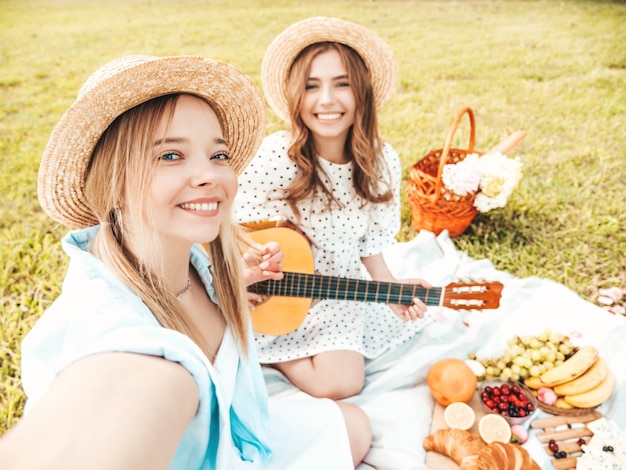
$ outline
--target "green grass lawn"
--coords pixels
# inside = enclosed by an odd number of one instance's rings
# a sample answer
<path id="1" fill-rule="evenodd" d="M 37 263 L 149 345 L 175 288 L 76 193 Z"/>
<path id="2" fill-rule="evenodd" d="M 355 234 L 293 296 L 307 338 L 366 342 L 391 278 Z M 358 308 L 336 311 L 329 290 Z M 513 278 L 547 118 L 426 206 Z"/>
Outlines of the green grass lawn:
<path id="1" fill-rule="evenodd" d="M 371 27 L 389 43 L 399 63 L 396 93 L 381 112 L 382 133 L 401 155 L 406 178 L 411 165 L 431 150 L 442 147 L 449 126 L 460 107 L 469 106 L 476 112 L 476 150 L 486 151 L 505 136 L 508 128 L 527 131 L 525 142 L 510 155 L 522 158 L 525 177 L 505 208 L 479 215 L 465 233 L 454 241 L 473 258 L 489 257 L 498 268 L 522 277 L 535 275 L 559 281 L 593 302 L 599 286 L 626 285 L 626 224 L 624 198 L 626 167 L 626 3 L 622 2 L 578 1 L 378 1 L 304 0 L 296 2 L 269 0 L 172 1 L 0 0 L 0 149 L 3 165 L 0 186 L 4 201 L 0 206 L 0 280 L 2 309 L 0 313 L 0 434 L 19 419 L 24 401 L 19 372 L 19 342 L 60 291 L 66 261 L 57 241 L 67 230 L 50 221 L 40 210 L 36 195 L 36 178 L 40 156 L 53 126 L 73 100 L 81 84 L 100 65 L 119 56 L 138 53 L 161 55 L 193 54 L 218 58 L 240 67 L 260 85 L 259 72 L 262 55 L 274 36 L 295 21 L 314 15 L 338 16 Z M 405 199 L 401 241 L 415 236 Z M 465 123 L 457 131 L 456 147 L 466 148 L 468 131 Z M 282 126 L 271 112 L 268 133 Z"/>

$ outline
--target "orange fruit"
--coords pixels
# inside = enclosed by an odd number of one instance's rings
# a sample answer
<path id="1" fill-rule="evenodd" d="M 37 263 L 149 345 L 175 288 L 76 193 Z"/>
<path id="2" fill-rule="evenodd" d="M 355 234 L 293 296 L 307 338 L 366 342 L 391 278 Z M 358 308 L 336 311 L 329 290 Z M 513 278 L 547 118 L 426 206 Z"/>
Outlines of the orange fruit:
<path id="1" fill-rule="evenodd" d="M 471 428 L 475 421 L 475 414 L 472 408 L 467 404 L 463 402 L 454 402 L 447 406 L 444 411 L 444 420 L 448 427 L 451 428 L 463 430 L 467 430 Z"/>
<path id="2" fill-rule="evenodd" d="M 504 417 L 500 415 L 492 413 L 490 413 L 483 416 L 480 420 L 478 426 L 479 436 L 488 444 L 495 442 L 499 442 L 506 443 L 510 442 L 512 434 L 511 427 Z"/>
<path id="3" fill-rule="evenodd" d="M 428 386 L 433 396 L 437 402 L 443 406 L 446 406 L 454 402 L 469 402 L 473 396 L 476 389 L 477 381 L 476 376 L 472 370 L 463 360 L 455 358 L 445 358 L 434 363 L 429 369 L 426 377 Z"/>

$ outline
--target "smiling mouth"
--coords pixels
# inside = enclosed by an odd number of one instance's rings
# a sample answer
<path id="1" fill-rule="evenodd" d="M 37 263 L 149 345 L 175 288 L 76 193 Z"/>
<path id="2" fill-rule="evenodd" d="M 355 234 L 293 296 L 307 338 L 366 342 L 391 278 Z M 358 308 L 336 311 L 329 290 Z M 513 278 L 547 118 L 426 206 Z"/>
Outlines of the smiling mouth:
<path id="1" fill-rule="evenodd" d="M 187 210 L 198 211 L 212 211 L 217 210 L 218 206 L 218 202 L 212 202 L 208 203 L 186 203 L 180 204 L 180 207 Z"/>
<path id="2" fill-rule="evenodd" d="M 342 114 L 340 113 L 331 113 L 319 114 L 318 112 L 317 117 L 319 119 L 325 121 L 335 120 L 341 118 Z"/>

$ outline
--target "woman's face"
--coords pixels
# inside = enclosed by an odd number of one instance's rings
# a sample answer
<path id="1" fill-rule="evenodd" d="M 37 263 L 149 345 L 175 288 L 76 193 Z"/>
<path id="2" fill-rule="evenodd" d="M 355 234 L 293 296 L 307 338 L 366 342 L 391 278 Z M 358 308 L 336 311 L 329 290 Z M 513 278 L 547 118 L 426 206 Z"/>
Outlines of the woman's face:
<path id="1" fill-rule="evenodd" d="M 301 115 L 302 120 L 312 133 L 316 143 L 332 140 L 341 140 L 345 142 L 350 128 L 353 124 L 355 119 L 355 99 L 346 68 L 336 50 L 332 49 L 321 53 L 313 59 L 302 102 Z"/>
<path id="2" fill-rule="evenodd" d="M 228 146 L 224 140 L 220 124 L 214 111 L 205 101 L 190 95 L 182 95 L 177 102 L 172 118 L 168 123 L 167 112 L 157 129 L 152 155 L 158 162 L 151 186 L 151 195 L 156 230 L 162 235 L 167 243 L 181 243 L 210 242 L 217 237 L 221 223 L 230 218 L 232 202 L 237 190 L 236 175 L 229 165 Z"/>

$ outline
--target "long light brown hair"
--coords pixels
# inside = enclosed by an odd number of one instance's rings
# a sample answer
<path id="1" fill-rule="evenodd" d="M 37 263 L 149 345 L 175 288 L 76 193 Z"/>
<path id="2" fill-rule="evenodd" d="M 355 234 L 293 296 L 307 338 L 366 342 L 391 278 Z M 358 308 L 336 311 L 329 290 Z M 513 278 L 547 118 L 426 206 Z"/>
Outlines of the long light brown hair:
<path id="1" fill-rule="evenodd" d="M 184 333 L 203 349 L 208 358 L 213 361 L 203 335 L 187 317 L 179 301 L 166 287 L 164 281 L 165 268 L 159 235 L 154 229 L 152 210 L 149 200 L 150 186 L 157 161 L 152 157 L 155 134 L 162 117 L 171 121 L 179 94 L 156 98 L 133 108 L 117 118 L 102 135 L 94 151 L 87 171 L 85 191 L 90 207 L 102 226 L 88 249 L 108 266 L 140 297 L 162 326 Z M 247 323 L 247 299 L 241 269 L 241 258 L 237 242 L 238 234 L 236 226 L 228 222 L 222 224 L 216 239 L 206 245 L 212 264 L 213 287 L 219 300 L 219 309 L 238 340 L 243 351 L 247 353 L 248 330 Z M 125 230 L 122 213 L 133 214 L 133 219 L 144 222 L 133 226 L 133 236 L 152 249 L 143 251 L 152 254 L 147 258 L 137 259 L 126 246 L 124 240 Z"/>
<path id="2" fill-rule="evenodd" d="M 344 151 L 347 158 L 354 162 L 353 177 L 353 184 L 357 194 L 363 198 L 364 202 L 381 203 L 390 202 L 393 198 L 390 173 L 381 151 L 382 143 L 378 130 L 377 116 L 370 76 L 361 56 L 349 47 L 335 42 L 324 42 L 313 44 L 302 50 L 293 63 L 289 72 L 287 86 L 287 99 L 291 122 L 292 142 L 288 152 L 289 158 L 297 164 L 299 169 L 298 177 L 287 190 L 286 199 L 295 214 L 299 217 L 298 202 L 308 197 L 317 190 L 322 194 L 329 209 L 335 204 L 340 205 L 332 193 L 332 188 L 327 188 L 323 183 L 324 170 L 318 163 L 312 132 L 306 127 L 301 116 L 303 99 L 313 60 L 320 54 L 332 50 L 336 50 L 348 72 L 348 79 L 355 98 L 355 120 L 348 133 Z"/>

